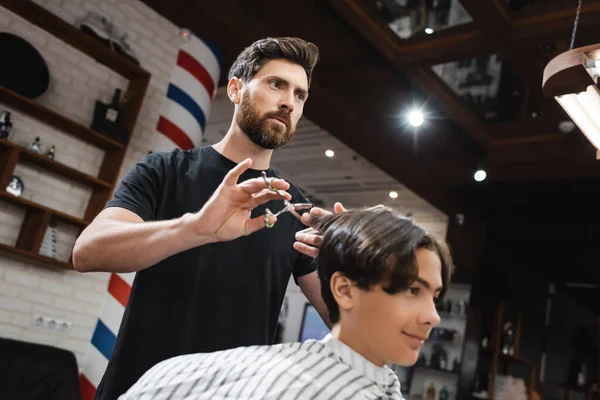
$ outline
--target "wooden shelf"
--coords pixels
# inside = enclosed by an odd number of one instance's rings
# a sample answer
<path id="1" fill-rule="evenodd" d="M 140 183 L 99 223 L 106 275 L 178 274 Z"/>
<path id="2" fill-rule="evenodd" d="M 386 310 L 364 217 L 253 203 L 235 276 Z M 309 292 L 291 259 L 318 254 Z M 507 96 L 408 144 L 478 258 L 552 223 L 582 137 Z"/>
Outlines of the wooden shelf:
<path id="1" fill-rule="evenodd" d="M 12 195 L 4 191 L 0 191 L 0 200 L 5 201 L 14 205 L 25 207 L 25 208 L 48 212 L 58 219 L 81 228 L 86 228 L 89 224 L 89 222 L 79 218 L 70 215 L 44 206 L 23 198 Z"/>
<path id="2" fill-rule="evenodd" d="M 124 149 L 125 145 L 111 139 L 86 127 L 83 125 L 68 118 L 33 100 L 29 99 L 1 86 L 0 87 L 0 103 L 5 104 L 19 111 L 82 140 L 95 145 L 106 150 L 111 150 Z"/>
<path id="3" fill-rule="evenodd" d="M 85 34 L 75 27 L 49 11 L 30 0 L 2 0 L 2 6 L 15 13 L 61 40 L 74 47 L 93 58 L 98 62 L 104 65 L 125 77 L 131 79 L 143 78 L 144 79 L 149 79 L 150 73 L 139 66 L 132 61 L 109 48 L 93 38 Z"/>
<path id="4" fill-rule="evenodd" d="M 19 153 L 19 161 L 29 164 L 35 165 L 49 171 L 79 183 L 95 187 L 111 189 L 112 185 L 99 179 L 83 173 L 73 168 L 46 157 L 9 141 L 0 139 L 0 148 L 2 147 L 18 149 Z"/>
<path id="5" fill-rule="evenodd" d="M 6 252 L 20 257 L 40 262 L 44 264 L 48 264 L 52 265 L 66 269 L 74 269 L 73 264 L 59 260 L 36 253 L 11 246 L 3 244 L 0 244 L 0 251 Z"/>
<path id="6" fill-rule="evenodd" d="M 49 159 L 6 141 L 0 142 L 0 200 L 27 209 L 15 247 L 0 245 L 0 250 L 44 263 L 66 268 L 74 268 L 71 264 L 38 254 L 46 230 L 52 217 L 83 229 L 103 208 L 116 184 L 126 152 L 127 144 L 120 143 L 88 128 L 39 103 L 0 86 L 0 104 L 32 117 L 67 134 L 105 150 L 104 156 L 99 172 L 95 178 L 66 165 Z M 128 142 L 132 135 L 149 85 L 151 74 L 129 59 L 114 51 L 110 48 L 31 0 L 0 0 L 2 6 L 40 28 L 49 34 L 87 55 L 129 81 L 124 93 L 126 101 L 123 113 Z M 93 187 L 92 194 L 87 204 L 83 219 L 57 211 L 28 200 L 8 194 L 4 189 L 14 174 L 14 170 L 18 162 L 29 163 L 72 180 Z"/>

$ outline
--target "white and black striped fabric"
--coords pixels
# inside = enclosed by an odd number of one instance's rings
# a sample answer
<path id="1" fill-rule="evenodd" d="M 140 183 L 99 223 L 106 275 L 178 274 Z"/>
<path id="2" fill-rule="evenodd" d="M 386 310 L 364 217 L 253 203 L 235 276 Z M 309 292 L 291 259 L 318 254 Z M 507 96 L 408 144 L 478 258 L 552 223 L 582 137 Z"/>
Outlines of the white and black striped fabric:
<path id="1" fill-rule="evenodd" d="M 185 355 L 163 361 L 145 373 L 119 400 L 205 400 L 256 400 L 260 399 L 305 400 L 333 400 L 368 399 L 401 400 L 400 384 L 394 372 L 386 366 L 378 367 L 338 340 L 329 335 L 321 341 L 310 340 L 303 343 L 294 343 L 271 346 L 252 346 L 217 352 Z"/>

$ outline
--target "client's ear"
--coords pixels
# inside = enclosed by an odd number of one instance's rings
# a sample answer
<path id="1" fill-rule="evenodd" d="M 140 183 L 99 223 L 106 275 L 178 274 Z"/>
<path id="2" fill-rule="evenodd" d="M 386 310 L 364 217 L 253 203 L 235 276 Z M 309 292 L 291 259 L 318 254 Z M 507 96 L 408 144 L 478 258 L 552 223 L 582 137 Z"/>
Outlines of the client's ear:
<path id="1" fill-rule="evenodd" d="M 356 297 L 353 292 L 354 282 L 348 278 L 338 271 L 333 274 L 330 280 L 330 287 L 332 294 L 340 309 L 348 311 L 352 309 L 355 305 Z"/>
<path id="2" fill-rule="evenodd" d="M 243 87 L 243 83 L 240 79 L 236 77 L 232 77 L 229 81 L 227 86 L 227 90 L 228 96 L 233 104 L 240 104 L 241 98 L 241 91 Z"/>

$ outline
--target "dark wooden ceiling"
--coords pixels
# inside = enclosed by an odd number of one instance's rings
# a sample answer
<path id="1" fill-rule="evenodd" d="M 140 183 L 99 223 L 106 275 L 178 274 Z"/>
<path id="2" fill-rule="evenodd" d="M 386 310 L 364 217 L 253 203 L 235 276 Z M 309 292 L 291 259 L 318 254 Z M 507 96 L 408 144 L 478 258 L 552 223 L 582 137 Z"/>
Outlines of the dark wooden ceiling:
<path id="1" fill-rule="evenodd" d="M 199 36 L 215 42 L 224 52 L 221 84 L 225 83 L 227 70 L 238 53 L 251 42 L 264 36 L 295 35 L 313 41 L 321 47 L 323 58 L 317 69 L 306 113 L 309 118 L 329 131 L 359 153 L 445 211 L 457 211 L 461 206 L 446 188 L 471 183 L 473 170 L 478 164 L 487 168 L 489 182 L 584 178 L 600 177 L 600 164 L 595 161 L 595 151 L 578 131 L 566 134 L 559 131 L 558 122 L 568 119 L 554 100 L 543 98 L 541 90 L 542 71 L 548 60 L 568 47 L 577 3 L 571 0 L 542 1 L 538 0 L 460 0 L 473 22 L 435 31 L 431 36 L 418 31 L 408 39 L 401 39 L 388 27 L 385 15 L 378 11 L 377 0 L 310 0 L 283 5 L 271 0 L 168 1 L 146 0 L 148 4 L 180 26 L 188 27 Z M 486 56 L 497 53 L 519 91 L 518 106 L 506 105 L 514 110 L 509 120 L 489 122 L 468 107 L 430 67 L 437 64 Z M 595 26 L 600 20 L 600 2 L 587 0 L 583 4 L 576 44 L 582 45 L 595 41 Z M 423 104 L 431 119 L 418 130 L 408 128 L 402 117 L 406 109 Z M 419 0 L 406 0 L 406 4 L 421 4 Z M 390 2 L 402 4 L 402 0 L 386 0 Z M 431 4 L 435 0 L 424 0 L 423 4 Z"/>
<path id="2" fill-rule="evenodd" d="M 599 196 L 591 187 L 600 186 L 600 163 L 592 146 L 578 130 L 565 134 L 558 129 L 558 123 L 569 119 L 555 102 L 542 96 L 541 87 L 543 68 L 552 57 L 568 49 L 577 4 L 576 0 L 459 0 L 473 22 L 435 31 L 429 35 L 417 30 L 409 39 L 401 39 L 388 25 L 390 16 L 381 11 L 389 4 L 432 6 L 447 0 L 306 0 L 291 2 L 268 0 L 143 0 L 178 25 L 189 28 L 198 36 L 216 43 L 223 52 L 221 84 L 225 84 L 228 69 L 239 52 L 253 41 L 266 36 L 299 36 L 315 43 L 321 48 L 322 58 L 315 72 L 305 115 L 354 150 L 424 198 L 450 215 L 473 210 L 487 216 L 511 215 L 527 220 L 527 212 L 536 211 L 542 198 L 545 210 L 559 209 L 567 216 L 569 207 L 581 208 L 580 196 Z M 502 80 L 497 100 L 497 120 L 488 120 L 468 106 L 431 67 L 439 64 L 485 58 L 494 53 L 502 62 Z M 600 1 L 583 0 L 576 47 L 598 41 L 597 27 L 600 22 Z M 403 116 L 410 108 L 424 106 L 428 121 L 418 129 L 408 127 Z M 482 184 L 474 184 L 473 173 L 478 164 L 486 168 L 489 178 Z M 592 221 L 600 221 L 594 203 L 599 197 L 593 197 L 585 203 Z M 586 278 L 600 282 L 600 273 L 596 272 Z"/>

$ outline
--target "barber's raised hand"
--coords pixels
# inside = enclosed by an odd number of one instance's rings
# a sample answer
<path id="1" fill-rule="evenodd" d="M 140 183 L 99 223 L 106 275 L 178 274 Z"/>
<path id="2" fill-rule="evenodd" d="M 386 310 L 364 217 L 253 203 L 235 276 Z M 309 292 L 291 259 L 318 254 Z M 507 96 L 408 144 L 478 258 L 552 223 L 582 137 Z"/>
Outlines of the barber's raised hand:
<path id="1" fill-rule="evenodd" d="M 220 185 L 199 212 L 188 216 L 188 222 L 197 236 L 206 238 L 211 242 L 232 240 L 242 236 L 248 235 L 265 227 L 265 219 L 264 215 L 253 218 L 250 217 L 251 210 L 260 205 L 272 200 L 282 200 L 277 192 L 269 190 L 263 178 L 255 178 L 238 183 L 238 179 L 252 164 L 252 159 L 246 159 L 228 172 Z M 291 195 L 285 191 L 291 186 L 284 180 L 275 178 L 270 181 L 273 188 L 278 190 L 286 199 L 291 200 Z M 269 222 L 274 223 L 277 219 L 271 215 Z"/>
<path id="2" fill-rule="evenodd" d="M 298 251 L 313 258 L 317 256 L 322 240 L 322 235 L 315 232 L 311 233 L 301 231 L 296 234 L 296 241 L 293 246 Z M 317 207 L 313 207 L 309 213 L 302 214 L 302 222 L 306 225 L 312 228 L 316 222 L 314 218 L 332 214 L 333 213 Z M 334 212 L 337 214 L 347 211 L 340 202 L 334 204 Z"/>

